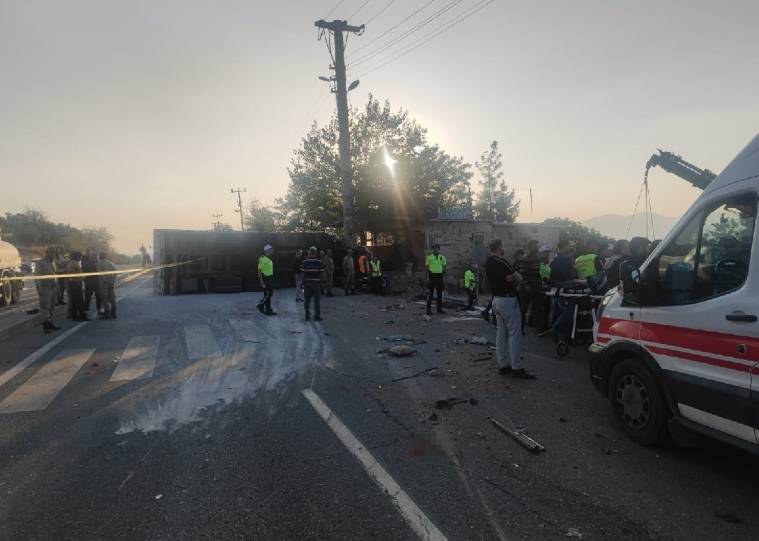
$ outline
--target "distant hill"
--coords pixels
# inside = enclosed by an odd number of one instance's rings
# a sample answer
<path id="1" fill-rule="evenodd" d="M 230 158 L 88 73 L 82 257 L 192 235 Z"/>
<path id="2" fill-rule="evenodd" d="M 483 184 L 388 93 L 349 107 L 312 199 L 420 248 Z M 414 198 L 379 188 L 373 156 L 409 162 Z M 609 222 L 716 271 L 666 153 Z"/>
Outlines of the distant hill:
<path id="1" fill-rule="evenodd" d="M 605 235 L 616 239 L 629 238 L 635 236 L 646 236 L 646 215 L 642 213 L 637 213 L 632 221 L 632 226 L 628 235 L 627 231 L 631 221 L 632 215 L 622 215 L 610 214 L 594 217 L 582 223 L 587 227 L 593 228 Z M 676 223 L 678 218 L 664 216 L 653 213 L 653 223 L 655 238 L 662 239 Z M 653 237 L 650 231 L 648 237 Z"/>

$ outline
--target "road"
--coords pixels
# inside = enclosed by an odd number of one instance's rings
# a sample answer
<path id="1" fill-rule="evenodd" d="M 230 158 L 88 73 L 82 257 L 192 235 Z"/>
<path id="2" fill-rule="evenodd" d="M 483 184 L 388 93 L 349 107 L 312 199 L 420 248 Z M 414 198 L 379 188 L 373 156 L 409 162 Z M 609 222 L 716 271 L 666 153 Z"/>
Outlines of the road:
<path id="1" fill-rule="evenodd" d="M 645 448 L 628 441 L 612 420 L 608 404 L 592 389 L 583 352 L 575 351 L 562 361 L 553 356 L 551 343 L 527 336 L 526 364 L 539 375 L 535 382 L 497 375 L 493 360 L 474 361 L 490 352 L 486 346 L 456 343 L 455 337 L 476 335 L 494 338 L 494 328 L 481 320 L 452 313 L 425 321 L 421 305 L 398 298 L 363 296 L 324 299 L 324 323 L 305 323 L 291 291 L 277 291 L 273 302 L 280 316 L 267 318 L 256 311 L 257 294 L 154 296 L 144 277 L 120 288 L 119 319 L 65 325 L 63 339 L 30 329 L 2 343 L 0 375 L 0 535 L 2 539 L 638 539 L 755 539 L 759 524 L 755 511 L 756 459 L 721 444 L 706 442 L 696 448 Z M 524 428 L 548 450 L 532 455 L 490 424 L 489 417 Z M 390 345 L 377 336 L 407 334 L 417 342 L 417 355 L 399 359 L 377 352 Z M 452 397 L 477 400 L 436 411 L 434 401 Z"/>

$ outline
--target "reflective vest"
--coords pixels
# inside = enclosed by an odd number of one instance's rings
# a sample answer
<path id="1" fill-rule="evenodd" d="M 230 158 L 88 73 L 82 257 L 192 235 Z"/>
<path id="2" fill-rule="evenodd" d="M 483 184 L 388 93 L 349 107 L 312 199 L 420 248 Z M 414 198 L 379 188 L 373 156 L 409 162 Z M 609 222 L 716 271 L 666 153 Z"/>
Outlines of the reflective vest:
<path id="1" fill-rule="evenodd" d="M 438 254 L 429 254 L 426 258 L 426 266 L 429 272 L 435 274 L 442 274 L 447 263 L 445 256 Z"/>
<path id="2" fill-rule="evenodd" d="M 382 275 L 381 266 L 381 262 L 378 260 L 373 260 L 369 263 L 371 270 L 371 276 L 374 277 L 381 277 Z"/>
<path id="3" fill-rule="evenodd" d="M 540 273 L 541 279 L 546 280 L 550 279 L 550 271 L 551 273 L 550 267 L 547 263 L 541 262 L 540 267 Z"/>
<path id="4" fill-rule="evenodd" d="M 578 279 L 587 279 L 597 274 L 596 263 L 597 254 L 590 253 L 576 258 L 575 263 Z"/>
<path id="5" fill-rule="evenodd" d="M 262 255 L 258 261 L 258 269 L 261 274 L 266 277 L 272 277 L 274 268 L 273 262 L 268 256 Z"/>
<path id="6" fill-rule="evenodd" d="M 464 285 L 465 289 L 472 289 L 475 283 L 475 277 L 474 273 L 470 270 L 467 270 L 464 275 Z"/>
<path id="7" fill-rule="evenodd" d="M 361 255 L 358 260 L 359 270 L 359 272 L 366 274 L 368 272 L 367 261 L 367 256 L 365 255 Z"/>

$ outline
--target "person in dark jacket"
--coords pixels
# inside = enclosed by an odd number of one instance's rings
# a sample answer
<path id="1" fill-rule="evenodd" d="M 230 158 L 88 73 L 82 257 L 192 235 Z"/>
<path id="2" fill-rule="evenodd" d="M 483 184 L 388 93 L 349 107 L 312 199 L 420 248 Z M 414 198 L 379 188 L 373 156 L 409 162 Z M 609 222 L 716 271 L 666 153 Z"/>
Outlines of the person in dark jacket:
<path id="1" fill-rule="evenodd" d="M 541 264 L 541 259 L 539 251 L 539 242 L 533 239 L 528 242 L 527 256 L 515 263 L 515 270 L 519 272 L 523 279 L 518 292 L 523 329 L 526 323 L 536 328 L 539 333 L 546 330 L 545 316 L 543 307 L 544 303 L 543 283 L 540 272 Z"/>
<path id="2" fill-rule="evenodd" d="M 301 268 L 302 273 L 305 298 L 304 300 L 305 316 L 306 321 L 310 321 L 310 309 L 312 298 L 314 302 L 315 321 L 321 321 L 320 301 L 324 268 L 321 260 L 318 256 L 318 252 L 316 247 L 311 247 L 308 251 L 308 258 L 303 260 Z"/>
<path id="3" fill-rule="evenodd" d="M 99 316 L 102 311 L 102 304 L 100 276 L 89 276 L 84 279 L 85 288 L 84 291 L 84 307 L 85 313 L 89 313 L 91 299 L 94 293 L 97 312 Z M 93 273 L 98 271 L 98 257 L 89 247 L 82 258 L 82 271 L 85 273 Z"/>
<path id="4" fill-rule="evenodd" d="M 303 252 L 302 250 L 298 250 L 291 264 L 291 271 L 295 278 L 296 298 L 296 302 L 304 302 L 303 293 L 303 276 L 302 272 Z"/>

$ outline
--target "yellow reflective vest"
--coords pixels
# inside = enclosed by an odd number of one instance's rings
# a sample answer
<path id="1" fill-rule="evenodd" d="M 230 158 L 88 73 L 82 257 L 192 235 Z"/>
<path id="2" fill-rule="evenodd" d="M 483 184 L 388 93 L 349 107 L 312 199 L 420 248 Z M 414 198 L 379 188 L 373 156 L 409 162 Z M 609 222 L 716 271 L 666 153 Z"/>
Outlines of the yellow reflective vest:
<path id="1" fill-rule="evenodd" d="M 589 278 L 597 274 L 595 261 L 598 256 L 592 253 L 589 253 L 576 258 L 575 263 L 575 267 L 577 272 L 578 278 L 583 279 Z"/>
<path id="2" fill-rule="evenodd" d="M 381 266 L 381 262 L 378 260 L 371 260 L 369 264 L 371 271 L 371 276 L 374 277 L 381 277 L 382 275 Z"/>
<path id="3" fill-rule="evenodd" d="M 273 262 L 268 256 L 262 255 L 258 261 L 258 269 L 261 274 L 266 277 L 272 277 L 274 268 Z"/>
<path id="4" fill-rule="evenodd" d="M 426 265 L 427 269 L 430 273 L 437 274 L 442 274 L 447 264 L 446 258 L 441 254 L 429 254 L 426 258 Z"/>

